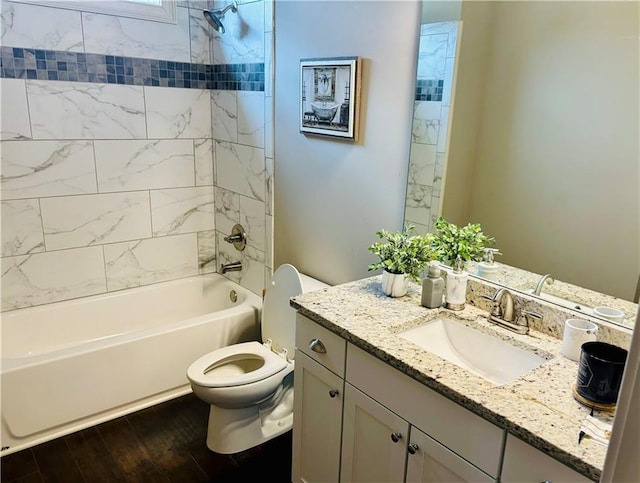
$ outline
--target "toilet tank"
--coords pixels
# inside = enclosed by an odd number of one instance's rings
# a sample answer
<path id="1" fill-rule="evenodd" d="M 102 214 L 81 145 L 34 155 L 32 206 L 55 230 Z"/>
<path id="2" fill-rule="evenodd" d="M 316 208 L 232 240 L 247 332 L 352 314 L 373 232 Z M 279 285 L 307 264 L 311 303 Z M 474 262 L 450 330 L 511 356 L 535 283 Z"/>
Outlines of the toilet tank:
<path id="1" fill-rule="evenodd" d="M 329 285 L 321 281 L 299 272 L 299 275 L 302 282 L 302 293 L 310 292 L 330 287 Z"/>

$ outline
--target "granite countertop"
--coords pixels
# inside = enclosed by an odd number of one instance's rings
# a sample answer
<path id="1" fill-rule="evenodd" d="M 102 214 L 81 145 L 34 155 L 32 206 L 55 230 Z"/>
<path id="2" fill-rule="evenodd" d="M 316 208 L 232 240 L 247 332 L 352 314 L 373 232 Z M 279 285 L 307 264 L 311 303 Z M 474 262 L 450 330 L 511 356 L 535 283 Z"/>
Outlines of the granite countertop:
<path id="1" fill-rule="evenodd" d="M 380 275 L 297 296 L 291 300 L 291 306 L 307 317 L 423 384 L 475 413 L 591 479 L 599 481 L 606 454 L 606 447 L 587 437 L 578 445 L 578 436 L 582 422 L 591 411 L 577 402 L 572 395 L 572 387 L 576 381 L 578 364 L 560 355 L 561 340 L 533 329 L 528 335 L 519 335 L 490 323 L 486 319 L 486 313 L 468 304 L 464 311 L 456 312 L 444 309 L 426 309 L 420 303 L 420 288 L 412 283 L 407 297 L 393 299 L 383 294 L 380 287 Z M 526 346 L 549 360 L 542 365 L 509 383 L 499 386 L 435 355 L 400 337 L 396 334 L 444 314 L 453 317 L 483 332 L 492 334 L 517 346 Z M 612 415 L 597 411 L 595 415 L 610 422 Z"/>
<path id="2" fill-rule="evenodd" d="M 554 280 L 551 284 L 544 284 L 540 298 L 544 299 L 550 295 L 564 300 L 555 302 L 570 308 L 577 305 L 582 306 L 580 312 L 589 316 L 594 316 L 593 307 L 604 306 L 614 308 L 622 311 L 625 315 L 624 320 L 617 323 L 625 327 L 633 329 L 638 308 L 638 304 L 633 302 L 598 292 L 558 280 Z M 497 272 L 492 278 L 495 282 L 521 292 L 530 294 L 540 279 L 541 275 L 495 261 Z M 470 274 L 477 273 L 477 262 L 469 262 L 467 268 Z"/>

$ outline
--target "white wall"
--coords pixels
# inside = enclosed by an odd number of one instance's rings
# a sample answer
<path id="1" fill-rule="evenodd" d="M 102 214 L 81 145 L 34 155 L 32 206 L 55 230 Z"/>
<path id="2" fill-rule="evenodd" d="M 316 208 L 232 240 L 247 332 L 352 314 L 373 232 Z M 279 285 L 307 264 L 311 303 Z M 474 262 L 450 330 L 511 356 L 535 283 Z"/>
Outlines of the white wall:
<path id="1" fill-rule="evenodd" d="M 461 10 L 462 27 L 459 39 L 460 46 L 455 89 L 455 107 L 452 115 L 450 141 L 448 148 L 442 208 L 442 215 L 449 221 L 458 225 L 470 223 L 470 202 L 471 192 L 474 181 L 473 176 L 479 131 L 478 127 L 482 114 L 486 76 L 486 60 L 490 43 L 493 2 L 464 1 Z"/>
<path id="2" fill-rule="evenodd" d="M 367 252 L 367 246 L 376 241 L 375 232 L 381 228 L 394 230 L 402 228 L 409 151 L 420 13 L 421 4 L 417 1 L 387 2 L 338 1 L 287 1 L 276 3 L 275 80 L 275 211 L 274 242 L 275 264 L 292 263 L 303 272 L 332 284 L 368 277 L 367 266 L 376 259 Z M 299 62 L 301 58 L 346 56 L 357 55 L 363 58 L 360 138 L 356 144 L 302 135 L 299 131 Z"/>
<path id="3" fill-rule="evenodd" d="M 481 223 L 485 232 L 495 236 L 502 255 L 500 261 L 538 273 L 552 273 L 557 279 L 627 299 L 632 299 L 640 270 L 639 131 L 639 89 L 638 2 L 495 2 L 491 34 L 482 115 L 474 128 L 466 129 L 464 136 L 477 132 L 477 144 L 468 143 L 468 155 L 475 156 L 475 167 L 470 178 L 469 164 L 450 165 L 446 180 L 444 214 L 464 212 L 465 207 L 458 195 L 471 189 L 468 220 Z M 456 93 L 455 124 L 468 104 L 460 101 L 461 85 Z M 456 138 L 461 133 L 454 125 L 451 142 L 451 157 L 457 147 Z M 463 59 L 457 81 L 468 80 Z M 463 6 L 463 49 L 469 24 L 465 19 Z M 477 93 L 478 87 L 469 85 L 470 92 Z"/>

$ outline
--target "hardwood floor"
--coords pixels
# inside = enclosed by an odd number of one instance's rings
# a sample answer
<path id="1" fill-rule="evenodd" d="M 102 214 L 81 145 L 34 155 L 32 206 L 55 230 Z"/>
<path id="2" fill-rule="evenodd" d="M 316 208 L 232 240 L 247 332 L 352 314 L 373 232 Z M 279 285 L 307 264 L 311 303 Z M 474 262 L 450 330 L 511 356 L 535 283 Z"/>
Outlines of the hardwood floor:
<path id="1" fill-rule="evenodd" d="M 269 481 L 279 483 L 291 482 L 291 432 L 244 452 L 232 455 L 220 455 L 209 451 L 205 444 L 209 406 L 191 394 L 182 397 L 1 458 L 1 479 L 3 483 L 38 483 L 51 482 L 70 483 L 153 482 L 170 483 L 208 482 L 223 483 Z"/>

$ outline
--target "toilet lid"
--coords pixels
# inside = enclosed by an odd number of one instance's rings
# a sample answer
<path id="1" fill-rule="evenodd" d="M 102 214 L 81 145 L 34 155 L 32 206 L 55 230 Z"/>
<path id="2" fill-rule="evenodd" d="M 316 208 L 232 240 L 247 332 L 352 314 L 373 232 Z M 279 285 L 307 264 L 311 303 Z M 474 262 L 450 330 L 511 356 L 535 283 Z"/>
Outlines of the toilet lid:
<path id="1" fill-rule="evenodd" d="M 218 349 L 204 355 L 190 365 L 187 371 L 187 376 L 190 381 L 204 387 L 231 387 L 249 384 L 259 381 L 276 374 L 287 367 L 287 362 L 281 357 L 266 348 L 257 341 L 236 344 Z M 265 361 L 262 365 L 254 370 L 248 371 L 242 374 L 234 373 L 226 373 L 222 371 L 208 371 L 215 366 L 224 368 L 225 364 L 232 364 L 243 359 L 255 359 Z"/>
<path id="2" fill-rule="evenodd" d="M 282 264 L 275 272 L 268 287 L 264 298 L 262 316 L 262 340 L 272 339 L 272 349 L 276 352 L 281 352 L 282 348 L 287 348 L 287 356 L 290 360 L 294 358 L 295 342 L 295 324 L 296 312 L 289 304 L 290 298 L 302 294 L 302 284 L 300 275 L 296 268 L 289 264 Z"/>

